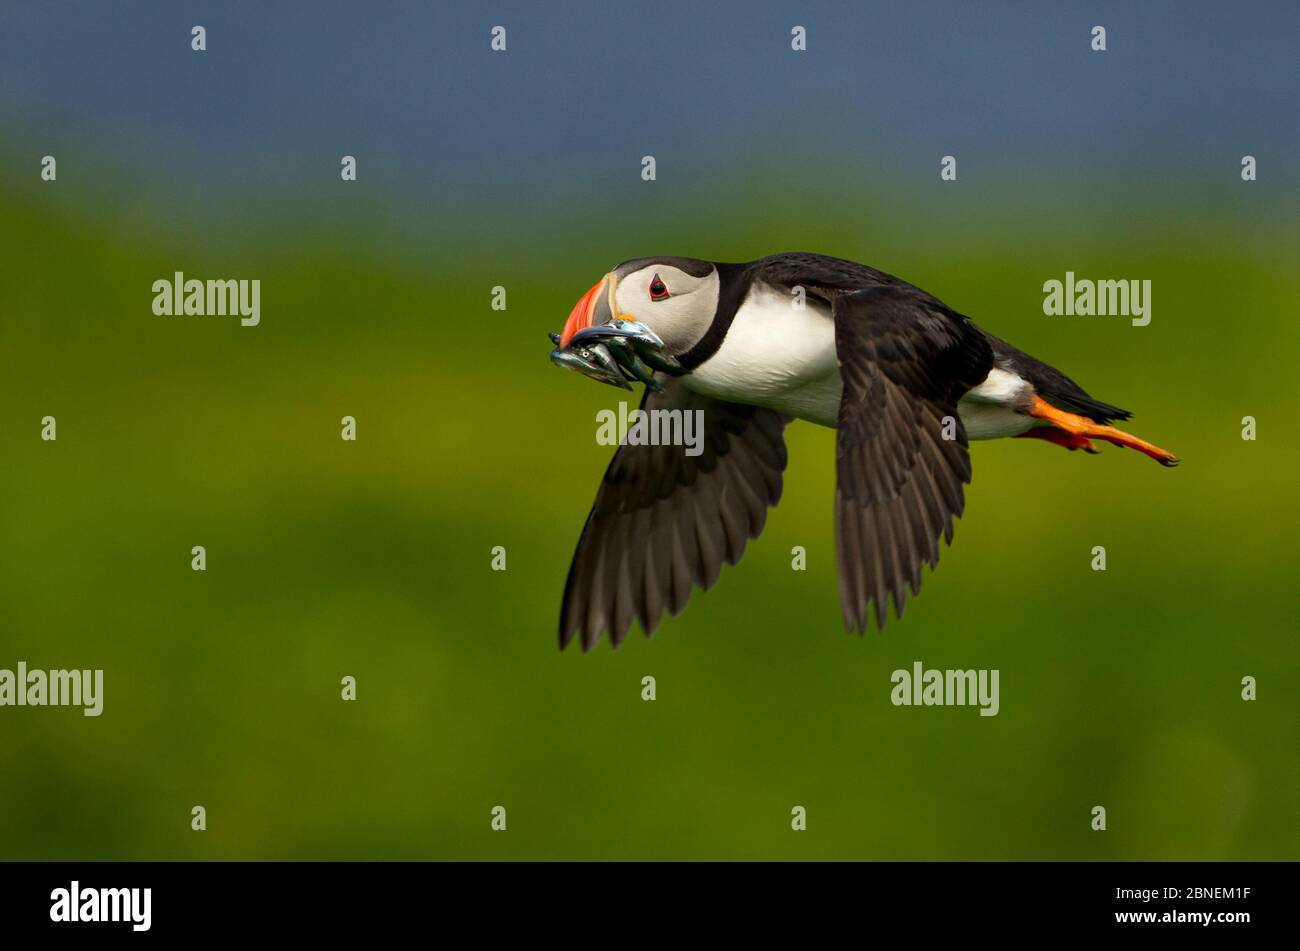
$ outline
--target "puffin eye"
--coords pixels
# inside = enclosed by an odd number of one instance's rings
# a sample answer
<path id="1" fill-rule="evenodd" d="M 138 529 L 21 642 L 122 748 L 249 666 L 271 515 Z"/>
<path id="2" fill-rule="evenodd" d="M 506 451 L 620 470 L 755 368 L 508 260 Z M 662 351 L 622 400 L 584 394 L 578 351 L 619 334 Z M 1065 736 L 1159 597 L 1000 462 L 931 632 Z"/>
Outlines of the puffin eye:
<path id="1" fill-rule="evenodd" d="M 669 297 L 669 292 L 667 286 L 656 273 L 649 284 L 649 293 L 651 301 L 659 301 Z"/>

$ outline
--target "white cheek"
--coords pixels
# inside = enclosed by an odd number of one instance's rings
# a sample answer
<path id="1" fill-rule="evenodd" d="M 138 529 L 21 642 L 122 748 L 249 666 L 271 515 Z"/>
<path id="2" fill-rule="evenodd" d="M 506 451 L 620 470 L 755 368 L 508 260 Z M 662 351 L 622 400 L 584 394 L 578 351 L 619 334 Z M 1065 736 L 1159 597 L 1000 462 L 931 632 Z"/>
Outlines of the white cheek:
<path id="1" fill-rule="evenodd" d="M 629 315 L 639 320 L 644 320 L 646 311 L 643 304 L 649 300 L 644 291 L 639 292 L 624 285 L 619 287 L 616 296 L 616 316 Z"/>

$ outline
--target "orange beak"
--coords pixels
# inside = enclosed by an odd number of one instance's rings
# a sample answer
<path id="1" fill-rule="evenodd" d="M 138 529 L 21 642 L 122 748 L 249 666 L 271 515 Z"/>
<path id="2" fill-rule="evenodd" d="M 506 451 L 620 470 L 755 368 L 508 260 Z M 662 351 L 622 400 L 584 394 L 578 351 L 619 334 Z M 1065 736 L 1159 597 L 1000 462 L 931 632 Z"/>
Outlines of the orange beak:
<path id="1" fill-rule="evenodd" d="M 591 326 L 596 309 L 601 300 L 602 293 L 609 287 L 611 298 L 613 285 L 611 274 L 607 274 L 582 296 L 572 310 L 561 332 L 559 347 L 562 349 L 567 346 L 576 333 Z"/>

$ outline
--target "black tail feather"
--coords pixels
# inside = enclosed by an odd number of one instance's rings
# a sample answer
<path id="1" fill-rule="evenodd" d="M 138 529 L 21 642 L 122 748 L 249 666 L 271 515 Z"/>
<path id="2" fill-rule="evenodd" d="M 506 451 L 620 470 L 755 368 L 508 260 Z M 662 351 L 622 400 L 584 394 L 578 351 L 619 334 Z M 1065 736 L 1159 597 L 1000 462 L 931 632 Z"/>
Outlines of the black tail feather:
<path id="1" fill-rule="evenodd" d="M 1131 419 L 1131 412 L 1093 397 L 1071 379 L 1055 368 L 1021 351 L 1008 343 L 985 332 L 994 354 L 996 365 L 1012 370 L 1033 385 L 1039 396 L 1062 409 L 1087 417 L 1100 424 Z"/>

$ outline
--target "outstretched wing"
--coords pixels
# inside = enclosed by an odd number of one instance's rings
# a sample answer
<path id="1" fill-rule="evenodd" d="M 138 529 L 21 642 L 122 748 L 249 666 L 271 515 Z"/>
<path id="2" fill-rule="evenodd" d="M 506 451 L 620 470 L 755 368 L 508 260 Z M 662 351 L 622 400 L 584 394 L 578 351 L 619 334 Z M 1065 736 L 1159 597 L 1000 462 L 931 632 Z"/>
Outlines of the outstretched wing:
<path id="1" fill-rule="evenodd" d="M 851 291 L 829 290 L 843 387 L 838 419 L 837 450 L 836 537 L 842 610 L 848 627 L 862 632 L 873 604 L 878 628 L 885 625 L 888 597 L 893 597 L 896 615 L 902 616 L 907 587 L 915 594 L 920 587 L 922 562 L 934 568 L 940 556 L 939 535 L 951 542 L 954 518 L 964 511 L 964 485 L 972 478 L 966 438 L 956 407 L 961 395 L 984 380 L 994 362 L 988 342 L 969 320 L 922 291 L 900 283 Z"/>
<path id="2" fill-rule="evenodd" d="M 787 457 L 782 431 L 788 419 L 770 410 L 706 398 L 692 392 L 678 380 L 667 380 L 662 393 L 646 391 L 641 410 L 702 410 L 702 453 L 690 457 L 682 445 L 620 445 L 608 467 L 577 546 L 564 591 L 559 632 L 562 649 L 580 632 L 583 650 L 591 649 L 605 631 L 616 648 L 624 639 L 635 617 L 649 635 L 656 629 L 665 609 L 675 615 L 683 609 L 694 586 L 708 589 L 717 580 L 722 564 L 738 562 L 748 540 L 762 532 L 768 508 L 779 500 Z"/>

